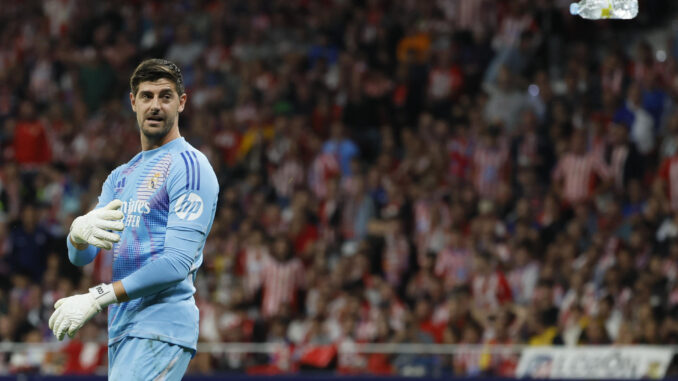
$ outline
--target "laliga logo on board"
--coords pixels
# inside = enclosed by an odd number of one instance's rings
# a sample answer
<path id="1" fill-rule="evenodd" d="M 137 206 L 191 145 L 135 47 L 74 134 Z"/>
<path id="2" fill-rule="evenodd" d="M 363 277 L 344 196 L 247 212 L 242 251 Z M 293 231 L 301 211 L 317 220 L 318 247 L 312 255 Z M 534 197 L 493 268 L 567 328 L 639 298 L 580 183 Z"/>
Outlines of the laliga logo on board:
<path id="1" fill-rule="evenodd" d="M 203 209 L 203 201 L 200 196 L 194 193 L 189 193 L 188 195 L 184 194 L 177 201 L 175 207 L 175 211 L 178 217 L 185 220 L 190 221 L 194 220 L 201 216 Z"/>

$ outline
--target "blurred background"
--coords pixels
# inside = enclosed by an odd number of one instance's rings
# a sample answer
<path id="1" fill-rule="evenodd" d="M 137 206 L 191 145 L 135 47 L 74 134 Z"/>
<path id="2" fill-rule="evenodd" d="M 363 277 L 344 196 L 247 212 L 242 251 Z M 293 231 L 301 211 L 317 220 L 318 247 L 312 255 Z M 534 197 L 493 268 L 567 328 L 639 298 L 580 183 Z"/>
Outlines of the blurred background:
<path id="1" fill-rule="evenodd" d="M 573 358 L 589 345 L 631 349 L 650 344 L 666 357 L 655 364 L 670 376 L 678 373 L 672 360 L 678 332 L 678 3 L 667 0 L 641 0 L 639 17 L 630 21 L 587 21 L 568 15 L 569 0 L 323 0 L 135 1 L 33 0 L 4 2 L 0 8 L 0 375 L 33 374 L 51 375 L 106 374 L 106 314 L 98 314 L 73 340 L 57 343 L 46 324 L 57 299 L 110 280 L 112 256 L 102 251 L 94 263 L 79 269 L 68 262 L 65 241 L 71 220 L 92 208 L 108 173 L 140 151 L 139 134 L 129 103 L 129 76 L 143 58 L 166 57 L 182 67 L 189 102 L 179 121 L 182 136 L 208 156 L 221 185 L 219 207 L 196 281 L 201 350 L 188 368 L 191 375 L 244 374 L 303 374 L 322 370 L 330 375 L 489 376 L 515 377 L 528 348 L 561 348 Z"/>

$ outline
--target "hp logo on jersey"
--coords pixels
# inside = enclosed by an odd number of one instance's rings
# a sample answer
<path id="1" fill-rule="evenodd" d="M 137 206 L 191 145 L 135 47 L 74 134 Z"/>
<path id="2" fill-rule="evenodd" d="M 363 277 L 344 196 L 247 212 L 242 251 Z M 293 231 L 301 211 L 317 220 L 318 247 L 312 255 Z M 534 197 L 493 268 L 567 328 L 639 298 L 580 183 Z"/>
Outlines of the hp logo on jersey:
<path id="1" fill-rule="evenodd" d="M 203 211 L 203 201 L 200 196 L 195 193 L 189 193 L 188 195 L 186 194 L 182 195 L 177 201 L 175 205 L 175 212 L 179 218 L 184 220 L 191 221 L 196 219 L 202 215 Z"/>

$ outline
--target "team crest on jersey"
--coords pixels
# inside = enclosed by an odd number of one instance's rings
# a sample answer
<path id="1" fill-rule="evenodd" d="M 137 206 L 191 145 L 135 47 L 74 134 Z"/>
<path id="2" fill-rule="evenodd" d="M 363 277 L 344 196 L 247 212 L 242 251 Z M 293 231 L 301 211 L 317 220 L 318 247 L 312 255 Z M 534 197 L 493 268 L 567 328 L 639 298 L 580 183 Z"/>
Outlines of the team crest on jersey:
<path id="1" fill-rule="evenodd" d="M 150 189 L 156 189 L 163 181 L 163 174 L 159 172 L 155 172 L 150 178 L 147 183 L 147 188 Z"/>
<path id="2" fill-rule="evenodd" d="M 192 192 L 188 194 L 183 194 L 176 202 L 174 211 L 180 219 L 191 221 L 196 219 L 202 215 L 204 207 L 202 198 L 197 194 Z"/>

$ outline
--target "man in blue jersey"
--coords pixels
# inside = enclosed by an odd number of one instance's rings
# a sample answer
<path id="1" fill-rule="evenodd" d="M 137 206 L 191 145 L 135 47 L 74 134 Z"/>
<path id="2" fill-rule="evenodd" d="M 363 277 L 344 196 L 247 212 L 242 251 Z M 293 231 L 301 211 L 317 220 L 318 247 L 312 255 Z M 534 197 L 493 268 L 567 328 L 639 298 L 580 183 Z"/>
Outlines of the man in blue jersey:
<path id="1" fill-rule="evenodd" d="M 130 81 L 131 88 L 130 99 L 140 131 L 142 151 L 127 163 L 115 169 L 105 181 L 95 209 L 73 221 L 67 241 L 69 259 L 76 266 L 89 264 L 101 249 L 113 249 L 113 283 L 94 286 L 88 293 L 67 297 L 57 301 L 48 325 L 60 341 L 66 334 L 72 337 L 95 314 L 108 306 L 109 342 L 109 380 L 180 380 L 197 348 L 199 314 L 193 297 L 196 272 L 202 262 L 202 250 L 213 221 L 217 205 L 218 185 L 215 174 L 206 157 L 181 137 L 178 125 L 179 113 L 183 111 L 187 98 L 180 69 L 168 60 L 152 59 L 142 62 L 135 70 Z"/>

